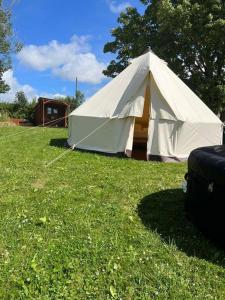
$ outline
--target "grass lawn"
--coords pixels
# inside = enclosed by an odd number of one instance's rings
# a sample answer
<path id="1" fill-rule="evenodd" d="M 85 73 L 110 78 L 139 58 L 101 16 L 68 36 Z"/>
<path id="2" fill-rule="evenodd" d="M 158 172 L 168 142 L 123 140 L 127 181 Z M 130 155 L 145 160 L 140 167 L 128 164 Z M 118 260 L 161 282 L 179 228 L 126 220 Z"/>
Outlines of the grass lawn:
<path id="1" fill-rule="evenodd" d="M 63 144 L 67 135 L 66 129 L 54 129 L 38 128 L 28 131 L 24 134 L 5 139 L 1 138 L 25 129 L 17 127 L 0 127 L 0 288 L 0 299 L 149 299 L 225 299 L 225 254 L 204 238 L 185 218 L 183 210 L 184 195 L 179 188 L 186 170 L 186 164 L 162 164 L 107 157 L 95 154 L 76 152 L 71 152 L 47 169 L 43 166 L 64 151 Z"/>

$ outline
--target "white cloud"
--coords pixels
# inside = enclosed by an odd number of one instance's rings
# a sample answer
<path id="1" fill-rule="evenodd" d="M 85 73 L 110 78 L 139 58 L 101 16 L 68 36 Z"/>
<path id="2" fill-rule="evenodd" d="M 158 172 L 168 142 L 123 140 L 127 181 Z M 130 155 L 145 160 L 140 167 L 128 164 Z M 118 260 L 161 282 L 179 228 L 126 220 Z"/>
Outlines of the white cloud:
<path id="1" fill-rule="evenodd" d="M 0 94 L 0 101 L 6 101 L 13 102 L 17 91 L 24 91 L 29 100 L 37 96 L 37 92 L 34 88 L 27 84 L 23 85 L 19 83 L 17 79 L 15 78 L 12 70 L 7 70 L 3 75 L 3 79 L 10 87 L 10 91 L 4 94 Z"/>
<path id="2" fill-rule="evenodd" d="M 36 96 L 37 98 L 41 97 L 50 98 L 48 99 L 61 98 L 65 98 L 66 96 L 66 95 L 58 93 L 53 93 L 43 92 Z"/>
<path id="3" fill-rule="evenodd" d="M 28 100 L 31 100 L 36 97 L 37 98 L 41 96 L 48 98 L 64 97 L 66 96 L 59 93 L 48 93 L 46 92 L 38 93 L 36 89 L 35 89 L 31 86 L 27 84 L 21 85 L 18 81 L 14 75 L 12 70 L 9 70 L 3 74 L 3 79 L 10 87 L 10 91 L 4 94 L 0 94 L 0 101 L 14 102 L 15 98 L 16 92 L 20 91 L 24 91 L 25 95 L 27 96 Z"/>
<path id="4" fill-rule="evenodd" d="M 108 4 L 111 11 L 112 12 L 116 14 L 120 13 L 126 9 L 127 7 L 131 7 L 132 5 L 128 2 L 117 3 L 119 2 L 117 1 L 111 0 L 107 0 L 107 4 Z"/>
<path id="5" fill-rule="evenodd" d="M 35 70 L 40 71 L 46 71 L 50 70 L 53 74 L 67 80 L 74 81 L 77 76 L 80 82 L 92 83 L 94 84 L 99 83 L 103 80 L 104 76 L 102 72 L 105 67 L 104 63 L 98 61 L 96 57 L 90 50 L 90 46 L 88 42 L 89 38 L 88 36 L 78 36 L 74 35 L 71 39 L 69 43 L 65 44 L 57 42 L 59 41 L 54 40 L 45 45 L 38 46 L 34 45 L 30 45 L 26 46 L 21 50 L 17 56 L 19 61 Z"/>

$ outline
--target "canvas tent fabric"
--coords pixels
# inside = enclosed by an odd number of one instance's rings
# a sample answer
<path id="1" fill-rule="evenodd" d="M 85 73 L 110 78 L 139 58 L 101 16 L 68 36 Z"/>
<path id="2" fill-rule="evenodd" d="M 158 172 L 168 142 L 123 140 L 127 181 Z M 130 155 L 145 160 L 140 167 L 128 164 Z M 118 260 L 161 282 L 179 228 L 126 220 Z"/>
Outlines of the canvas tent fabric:
<path id="1" fill-rule="evenodd" d="M 69 116 L 69 132 L 68 143 L 71 147 L 76 144 L 96 128 L 105 122 L 105 125 L 91 135 L 81 143 L 79 144 L 78 148 L 87 150 L 104 152 L 113 154 L 122 152 L 129 156 L 132 152 L 137 124 L 137 120 L 143 118 L 145 103 L 149 102 L 148 122 L 143 127 L 147 134 L 147 155 L 148 159 L 161 158 L 167 160 L 186 160 L 192 150 L 198 147 L 216 145 L 222 144 L 222 135 L 223 125 L 219 119 L 177 75 L 169 69 L 166 63 L 150 51 L 149 52 L 133 60 L 129 66 L 115 78 L 88 100 L 75 110 Z"/>

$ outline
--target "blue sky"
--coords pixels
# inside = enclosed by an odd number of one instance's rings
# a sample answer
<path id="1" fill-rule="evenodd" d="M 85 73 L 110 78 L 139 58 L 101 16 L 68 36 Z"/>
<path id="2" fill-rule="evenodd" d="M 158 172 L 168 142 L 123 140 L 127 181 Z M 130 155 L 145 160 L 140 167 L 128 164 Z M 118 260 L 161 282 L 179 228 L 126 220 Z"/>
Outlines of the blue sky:
<path id="1" fill-rule="evenodd" d="M 77 75 L 79 83 L 79 88 L 85 95 L 88 98 L 109 80 L 102 75 L 102 71 L 112 58 L 112 54 L 103 54 L 103 48 L 104 44 L 111 40 L 110 30 L 117 26 L 117 19 L 120 12 L 128 6 L 142 7 L 139 0 L 63 0 L 16 0 L 12 12 L 12 21 L 14 30 L 17 37 L 23 44 L 24 46 L 21 52 L 13 57 L 13 68 L 4 75 L 5 80 L 11 87 L 11 91 L 5 95 L 0 95 L 0 100 L 13 100 L 16 90 L 24 90 L 29 99 L 35 96 L 44 96 L 53 97 L 57 95 L 73 95 L 75 88 L 74 80 Z M 9 1 L 5 0 L 5 4 Z"/>

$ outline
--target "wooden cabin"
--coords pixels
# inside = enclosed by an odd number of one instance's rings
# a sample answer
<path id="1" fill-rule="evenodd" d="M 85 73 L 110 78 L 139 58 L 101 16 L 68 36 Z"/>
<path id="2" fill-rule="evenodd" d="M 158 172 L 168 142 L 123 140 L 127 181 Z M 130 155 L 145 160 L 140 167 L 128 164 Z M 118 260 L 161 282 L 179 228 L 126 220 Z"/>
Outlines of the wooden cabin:
<path id="1" fill-rule="evenodd" d="M 55 127 L 67 127 L 68 123 L 68 118 L 66 117 L 68 114 L 69 108 L 69 104 L 63 101 L 59 100 L 51 99 L 40 97 L 38 100 L 38 102 L 35 107 L 35 125 L 39 125 Z"/>

